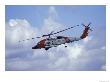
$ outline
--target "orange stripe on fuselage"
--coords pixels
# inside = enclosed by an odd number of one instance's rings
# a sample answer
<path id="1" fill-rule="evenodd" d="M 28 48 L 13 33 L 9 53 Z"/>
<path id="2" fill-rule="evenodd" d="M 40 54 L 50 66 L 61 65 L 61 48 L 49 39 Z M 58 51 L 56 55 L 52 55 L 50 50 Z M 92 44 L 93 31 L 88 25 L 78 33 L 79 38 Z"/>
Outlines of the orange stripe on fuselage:
<path id="1" fill-rule="evenodd" d="M 64 37 L 65 41 L 68 43 L 69 42 L 69 38 L 68 37 Z"/>
<path id="2" fill-rule="evenodd" d="M 40 41 L 38 45 L 39 48 L 45 48 L 45 43 L 46 39 L 44 39 Z"/>

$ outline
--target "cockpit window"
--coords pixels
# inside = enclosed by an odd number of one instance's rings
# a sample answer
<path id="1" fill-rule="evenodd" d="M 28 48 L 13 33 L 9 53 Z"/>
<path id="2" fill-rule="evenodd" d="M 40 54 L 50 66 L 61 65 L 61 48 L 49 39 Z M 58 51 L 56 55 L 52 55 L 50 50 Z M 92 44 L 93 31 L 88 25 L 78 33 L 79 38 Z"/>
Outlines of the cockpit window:
<path id="1" fill-rule="evenodd" d="M 57 39 L 62 39 L 64 37 L 60 36 L 57 36 Z"/>

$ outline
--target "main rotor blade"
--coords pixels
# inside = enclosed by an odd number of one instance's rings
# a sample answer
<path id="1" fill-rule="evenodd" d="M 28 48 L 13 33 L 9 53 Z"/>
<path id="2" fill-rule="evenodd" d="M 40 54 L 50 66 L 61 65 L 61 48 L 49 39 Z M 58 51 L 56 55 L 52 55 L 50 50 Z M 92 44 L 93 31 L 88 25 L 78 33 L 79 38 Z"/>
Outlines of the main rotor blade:
<path id="1" fill-rule="evenodd" d="M 55 31 L 53 31 L 49 34 L 41 36 L 42 37 L 37 37 L 29 39 L 27 38 L 26 40 L 18 41 L 20 42 L 33 39 L 39 38 L 52 35 L 65 31 L 78 26 L 80 25 L 75 25 L 77 26 L 70 27 L 66 29 L 59 31 L 55 33 L 52 33 Z"/>
<path id="2" fill-rule="evenodd" d="M 34 38 L 29 38 L 31 39 L 28 38 L 24 40 L 18 41 L 21 42 L 33 39 L 40 38 L 42 37 L 36 37 Z"/>
<path id="3" fill-rule="evenodd" d="M 83 24 L 82 24 L 85 28 L 87 26 Z"/>
<path id="4" fill-rule="evenodd" d="M 49 35 L 53 35 L 64 31 L 68 30 L 77 26 L 79 26 L 80 25 L 76 25 L 76 26 L 70 27 L 66 29 L 59 31 L 55 33 Z"/>

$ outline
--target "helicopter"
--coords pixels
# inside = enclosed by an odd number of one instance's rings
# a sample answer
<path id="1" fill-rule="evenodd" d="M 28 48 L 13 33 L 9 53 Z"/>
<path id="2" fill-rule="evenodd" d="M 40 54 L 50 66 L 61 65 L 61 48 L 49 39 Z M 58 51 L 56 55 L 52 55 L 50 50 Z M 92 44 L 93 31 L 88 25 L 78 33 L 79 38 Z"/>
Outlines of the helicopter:
<path id="1" fill-rule="evenodd" d="M 43 39 L 36 44 L 38 45 L 33 46 L 32 49 L 39 49 L 44 48 L 46 50 L 50 49 L 48 48 L 56 47 L 62 44 L 68 43 L 72 43 L 72 42 L 81 40 L 87 37 L 88 35 L 89 30 L 92 31 L 91 27 L 90 29 L 90 24 L 92 23 L 90 23 L 87 25 L 82 24 L 84 28 L 82 35 L 79 37 L 73 37 L 59 36 L 55 36 L 54 38 L 52 37 L 51 36 L 65 31 L 71 29 L 75 27 L 76 27 L 80 26 L 78 25 L 71 27 L 68 28 L 57 32 L 53 33 L 55 31 L 53 31 L 50 33 L 46 35 L 42 35 L 41 37 L 30 38 L 33 39 L 45 37 L 49 37 L 44 39 Z M 31 39 L 26 39 L 26 40 L 30 40 Z M 25 41 L 25 40 L 21 40 L 24 41 Z M 19 42 L 21 42 L 20 40 Z M 65 47 L 67 47 L 66 45 Z"/>

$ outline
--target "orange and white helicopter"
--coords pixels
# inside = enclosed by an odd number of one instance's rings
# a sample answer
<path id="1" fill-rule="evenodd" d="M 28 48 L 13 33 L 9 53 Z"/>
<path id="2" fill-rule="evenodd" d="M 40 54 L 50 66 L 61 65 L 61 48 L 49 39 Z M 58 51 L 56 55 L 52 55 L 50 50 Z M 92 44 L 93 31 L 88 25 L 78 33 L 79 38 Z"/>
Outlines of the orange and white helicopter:
<path id="1" fill-rule="evenodd" d="M 61 36 L 57 36 L 54 38 L 50 37 L 53 35 L 57 34 L 61 32 L 63 32 L 72 28 L 79 26 L 79 25 L 74 26 L 63 30 L 59 31 L 55 33 L 53 33 L 53 30 L 50 34 L 44 35 L 40 37 L 30 38 L 32 39 L 44 37 L 48 36 L 48 38 L 42 40 L 37 43 L 38 44 L 31 48 L 34 49 L 39 49 L 44 48 L 46 50 L 50 49 L 48 48 L 57 47 L 59 45 L 67 43 L 72 43 L 70 42 L 78 41 L 87 37 L 88 35 L 88 31 L 90 30 L 91 31 L 93 30 L 89 27 L 91 23 L 90 22 L 87 26 L 83 24 L 82 24 L 85 28 L 81 36 L 77 37 L 69 37 Z M 26 39 L 26 40 L 30 40 L 31 39 Z M 25 41 L 25 40 L 21 40 L 24 41 Z M 21 42 L 20 40 L 19 42 Z M 66 45 L 65 47 L 67 47 Z"/>

